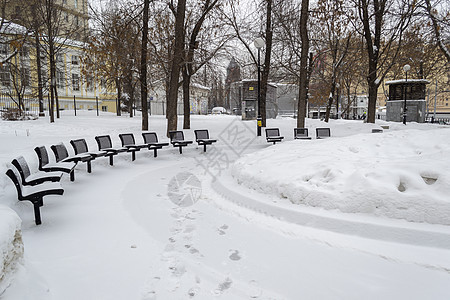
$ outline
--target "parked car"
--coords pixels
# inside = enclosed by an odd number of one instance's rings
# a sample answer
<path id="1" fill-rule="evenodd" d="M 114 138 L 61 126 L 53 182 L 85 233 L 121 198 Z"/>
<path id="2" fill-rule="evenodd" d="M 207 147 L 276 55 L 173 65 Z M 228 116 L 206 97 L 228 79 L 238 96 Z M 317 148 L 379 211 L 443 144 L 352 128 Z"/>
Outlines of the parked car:
<path id="1" fill-rule="evenodd" d="M 212 109 L 212 113 L 213 115 L 218 114 L 228 114 L 227 110 L 223 107 L 215 107 Z"/>

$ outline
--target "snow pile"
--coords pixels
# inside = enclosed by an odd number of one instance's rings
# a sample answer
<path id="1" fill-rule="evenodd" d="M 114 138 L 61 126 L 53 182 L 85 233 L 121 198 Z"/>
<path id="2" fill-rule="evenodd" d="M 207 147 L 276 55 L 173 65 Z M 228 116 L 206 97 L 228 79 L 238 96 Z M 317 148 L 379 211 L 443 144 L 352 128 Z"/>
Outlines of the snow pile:
<path id="1" fill-rule="evenodd" d="M 21 229 L 21 221 L 17 214 L 11 209 L 0 204 L 0 296 L 10 284 L 12 279 L 12 275 L 15 271 L 19 262 L 23 259 L 23 247 Z"/>
<path id="2" fill-rule="evenodd" d="M 450 225 L 450 160 L 450 128 L 435 128 L 428 130 L 417 130 L 413 129 L 375 134 L 360 134 L 353 136 L 308 141 L 300 140 L 278 144 L 242 158 L 233 165 L 232 173 L 239 183 L 256 190 L 289 199 L 292 203 L 338 210 L 348 213 L 364 213 L 416 222 Z"/>

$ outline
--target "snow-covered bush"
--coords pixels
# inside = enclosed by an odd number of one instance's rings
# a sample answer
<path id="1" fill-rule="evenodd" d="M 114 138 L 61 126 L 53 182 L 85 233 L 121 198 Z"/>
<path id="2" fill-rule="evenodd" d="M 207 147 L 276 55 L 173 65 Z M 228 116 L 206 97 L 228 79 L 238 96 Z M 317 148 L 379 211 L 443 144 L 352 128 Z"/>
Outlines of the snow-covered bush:
<path id="1" fill-rule="evenodd" d="M 16 271 L 17 266 L 21 261 L 23 257 L 23 250 L 24 252 L 21 230 L 21 220 L 15 212 L 6 206 L 0 205 L 0 296 L 11 283 L 13 273 Z"/>

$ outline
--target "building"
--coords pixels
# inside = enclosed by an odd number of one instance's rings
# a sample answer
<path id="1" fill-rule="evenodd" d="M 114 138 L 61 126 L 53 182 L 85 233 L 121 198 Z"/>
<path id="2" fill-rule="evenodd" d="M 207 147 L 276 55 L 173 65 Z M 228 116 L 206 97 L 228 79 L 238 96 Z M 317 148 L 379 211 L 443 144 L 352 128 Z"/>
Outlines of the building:
<path id="1" fill-rule="evenodd" d="M 429 80 L 419 79 L 411 79 L 409 80 L 398 80 L 385 82 L 389 87 L 389 98 L 386 107 L 386 120 L 389 121 L 401 122 L 405 116 L 408 123 L 409 122 L 414 121 L 420 123 L 425 122 L 426 116 L 426 85 L 429 84 Z"/>
<path id="2" fill-rule="evenodd" d="M 251 120 L 256 119 L 257 115 L 257 93 L 258 81 L 254 79 L 244 79 L 244 80 L 236 82 L 231 83 L 230 90 L 230 99 L 231 107 L 238 109 L 242 112 L 242 120 Z M 272 83 L 268 83 L 266 101 L 266 118 L 274 118 L 278 115 L 277 94 L 277 86 Z"/>
<path id="3" fill-rule="evenodd" d="M 196 83 L 191 83 L 190 88 L 190 114 L 201 114 L 205 115 L 208 114 L 208 105 L 211 89 Z M 149 110 L 152 115 L 165 115 L 167 106 L 166 93 L 166 89 L 164 84 L 161 80 L 157 82 L 152 84 L 152 86 L 149 90 Z M 178 116 L 184 114 L 183 100 L 183 96 L 182 91 L 180 88 L 178 92 L 177 111 Z"/>
<path id="4" fill-rule="evenodd" d="M 55 0 L 51 5 L 55 8 L 57 12 L 54 16 L 54 22 L 60 29 L 59 35 L 64 36 L 77 41 L 86 41 L 89 29 L 88 0 Z M 35 0 L 17 0 L 5 2 L 5 13 L 4 18 L 22 26 L 29 27 L 29 24 L 32 24 L 36 17 L 39 19 L 46 14 L 45 10 L 42 3 Z"/>
<path id="5" fill-rule="evenodd" d="M 43 102 L 39 103 L 38 96 L 38 74 L 36 45 L 34 36 L 26 36 L 27 30 L 24 26 L 9 21 L 7 25 L 0 29 L 0 60 L 5 61 L 0 67 L 0 109 L 7 109 L 13 108 L 21 102 L 24 110 L 38 114 L 40 109 L 48 110 L 49 80 L 50 76 L 49 72 L 50 68 L 49 58 L 44 50 L 45 44 L 41 38 L 40 61 L 41 65 L 39 70 L 43 86 Z M 56 69 L 56 84 L 60 110 L 69 109 L 94 109 L 98 108 L 103 111 L 116 112 L 117 108 L 115 91 L 108 87 L 100 80 L 84 74 L 83 65 L 84 45 L 83 41 L 61 38 L 56 40 L 55 46 L 59 49 L 55 55 Z M 85 10 L 86 1 L 62 1 L 63 5 L 85 5 L 76 7 L 81 11 Z"/>

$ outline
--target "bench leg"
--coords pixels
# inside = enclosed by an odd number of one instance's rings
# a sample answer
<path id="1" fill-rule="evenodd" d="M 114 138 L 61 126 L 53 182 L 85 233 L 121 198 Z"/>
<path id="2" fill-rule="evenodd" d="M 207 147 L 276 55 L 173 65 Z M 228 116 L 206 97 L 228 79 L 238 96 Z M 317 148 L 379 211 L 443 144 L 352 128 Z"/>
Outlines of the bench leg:
<path id="1" fill-rule="evenodd" d="M 34 209 L 35 219 L 35 223 L 36 225 L 40 225 L 42 223 L 41 220 L 40 212 L 40 208 L 42 201 L 42 199 L 39 200 L 33 203 Z"/>
<path id="2" fill-rule="evenodd" d="M 75 169 L 74 169 L 69 173 L 70 175 L 70 181 L 72 181 L 72 183 L 75 179 Z"/>
<path id="3" fill-rule="evenodd" d="M 87 162 L 87 172 L 90 173 L 92 172 L 91 164 L 91 160 L 90 160 L 88 161 Z"/>
<path id="4" fill-rule="evenodd" d="M 157 157 L 157 149 L 155 149 L 157 148 L 153 149 L 154 153 L 154 157 Z"/>
<path id="5" fill-rule="evenodd" d="M 135 159 L 135 151 L 132 151 L 132 161 L 136 160 Z"/>
<path id="6" fill-rule="evenodd" d="M 109 158 L 109 162 L 110 166 L 113 166 L 113 155 L 110 155 Z"/>
<path id="7" fill-rule="evenodd" d="M 204 144 L 203 147 L 204 152 L 206 152 L 206 144 Z"/>
<path id="8" fill-rule="evenodd" d="M 179 153 L 182 154 L 182 146 L 179 146 Z"/>

